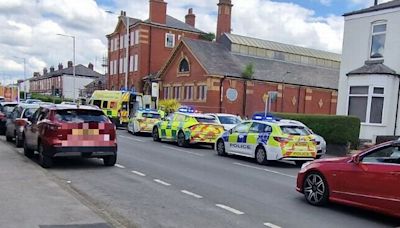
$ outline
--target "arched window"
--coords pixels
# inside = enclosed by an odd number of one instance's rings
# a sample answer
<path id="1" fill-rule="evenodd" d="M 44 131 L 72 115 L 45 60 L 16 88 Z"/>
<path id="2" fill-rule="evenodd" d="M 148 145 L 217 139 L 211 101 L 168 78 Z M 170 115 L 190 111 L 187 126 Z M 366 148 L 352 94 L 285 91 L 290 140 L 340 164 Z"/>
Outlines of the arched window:
<path id="1" fill-rule="evenodd" d="M 182 59 L 182 61 L 180 63 L 179 68 L 179 72 L 189 72 L 190 68 L 189 67 L 189 63 L 186 59 Z"/>

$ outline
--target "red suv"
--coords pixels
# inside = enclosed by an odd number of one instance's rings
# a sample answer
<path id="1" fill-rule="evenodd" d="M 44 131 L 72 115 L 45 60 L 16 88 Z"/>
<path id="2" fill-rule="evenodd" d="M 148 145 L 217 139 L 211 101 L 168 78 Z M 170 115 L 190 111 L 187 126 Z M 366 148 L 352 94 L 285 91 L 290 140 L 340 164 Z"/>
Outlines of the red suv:
<path id="1" fill-rule="evenodd" d="M 104 166 L 114 166 L 117 159 L 117 149 L 116 130 L 115 126 L 103 112 L 96 107 L 88 106 L 66 105 L 50 105 L 40 107 L 29 120 L 26 126 L 23 137 L 24 141 L 24 154 L 28 157 L 32 157 L 35 151 L 39 151 L 39 164 L 45 168 L 50 168 L 53 164 L 53 158 L 62 157 L 74 157 L 103 158 Z"/>

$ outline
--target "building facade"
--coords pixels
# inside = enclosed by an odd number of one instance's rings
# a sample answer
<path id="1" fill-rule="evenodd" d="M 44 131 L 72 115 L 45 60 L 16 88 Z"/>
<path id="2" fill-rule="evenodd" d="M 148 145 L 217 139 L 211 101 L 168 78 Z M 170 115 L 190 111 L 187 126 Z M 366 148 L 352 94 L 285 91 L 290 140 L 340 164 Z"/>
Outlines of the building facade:
<path id="1" fill-rule="evenodd" d="M 268 92 L 274 91 L 278 93 L 276 101 L 272 104 L 271 111 L 296 113 L 331 114 L 336 114 L 337 91 L 340 63 L 340 55 L 322 51 L 231 34 L 230 24 L 232 5 L 230 0 L 220 0 L 218 5 L 217 42 L 211 42 L 186 38 L 182 39 L 170 58 L 161 70 L 158 77 L 159 81 L 161 98 L 166 99 L 175 98 L 183 104 L 193 106 L 197 109 L 206 112 L 226 112 L 250 117 L 253 113 L 264 111 Z M 244 68 L 253 65 L 254 73 L 251 78 L 243 77 Z"/>
<path id="2" fill-rule="evenodd" d="M 128 79 L 127 84 L 129 90 L 135 89 L 137 91 L 144 92 L 148 94 L 151 92 L 151 81 L 154 76 L 157 75 L 160 69 L 166 61 L 177 44 L 183 37 L 188 37 L 194 39 L 198 39 L 205 33 L 195 28 L 195 16 L 190 8 L 184 22 L 167 15 L 167 3 L 162 0 L 149 0 L 149 19 L 143 20 L 127 17 L 125 12 L 122 11 L 117 25 L 114 32 L 108 35 L 108 74 L 107 87 L 111 90 L 117 90 L 124 89 L 125 83 L 126 72 L 128 72 Z M 127 34 L 126 26 L 129 20 L 129 33 Z M 128 48 L 128 58 L 126 55 L 126 48 Z"/>
<path id="3" fill-rule="evenodd" d="M 98 78 L 105 76 L 93 70 L 93 64 L 89 63 L 87 67 L 81 64 L 75 66 L 75 80 L 73 76 L 73 64 L 71 60 L 65 69 L 60 62 L 56 71 L 54 67 L 50 67 L 49 71 L 44 67 L 42 75 L 36 71 L 33 76 L 29 81 L 30 89 L 30 93 L 39 93 L 57 96 L 62 97 L 68 99 L 74 99 L 74 94 L 78 97 L 80 90 L 84 89 L 84 87 Z M 76 85 L 74 87 L 74 80 Z"/>
<path id="4" fill-rule="evenodd" d="M 400 61 L 400 26 L 398 25 L 400 20 L 400 0 L 396 0 L 389 2 L 375 5 L 369 8 L 345 14 L 345 23 L 342 62 L 340 73 L 339 93 L 337 113 L 344 115 L 351 115 L 359 117 L 361 121 L 361 126 L 360 139 L 375 141 L 376 137 L 380 135 L 387 136 L 399 135 L 400 131 L 399 127 L 400 121 L 398 116 L 399 110 L 399 94 L 400 90 L 399 83 Z"/>

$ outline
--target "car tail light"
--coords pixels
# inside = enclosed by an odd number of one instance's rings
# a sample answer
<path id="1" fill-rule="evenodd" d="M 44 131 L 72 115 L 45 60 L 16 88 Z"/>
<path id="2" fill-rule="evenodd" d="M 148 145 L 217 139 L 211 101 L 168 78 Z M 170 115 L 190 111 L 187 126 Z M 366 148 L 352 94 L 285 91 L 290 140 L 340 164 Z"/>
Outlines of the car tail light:
<path id="1" fill-rule="evenodd" d="M 16 119 L 15 124 L 17 126 L 18 126 L 22 127 L 26 125 L 26 120 L 22 119 Z"/>
<path id="2" fill-rule="evenodd" d="M 282 143 L 288 143 L 289 141 L 289 139 L 288 138 L 280 137 L 274 136 L 276 137 L 273 137 L 275 141 Z"/>

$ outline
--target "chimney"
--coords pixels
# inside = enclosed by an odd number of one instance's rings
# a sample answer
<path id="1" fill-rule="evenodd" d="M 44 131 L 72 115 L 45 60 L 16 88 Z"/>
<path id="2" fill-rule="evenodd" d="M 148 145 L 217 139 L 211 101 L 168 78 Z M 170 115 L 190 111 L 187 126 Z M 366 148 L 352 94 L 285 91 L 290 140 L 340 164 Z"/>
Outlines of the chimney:
<path id="1" fill-rule="evenodd" d="M 63 68 L 63 67 L 62 63 L 59 63 L 58 68 L 58 70 L 62 70 Z"/>
<path id="2" fill-rule="evenodd" d="M 194 13 L 193 15 L 193 9 L 191 8 L 189 8 L 188 13 L 185 17 L 185 23 L 192 26 L 193 27 L 195 27 L 195 21 L 196 17 Z"/>
<path id="3" fill-rule="evenodd" d="M 162 0 L 149 0 L 150 8 L 149 6 L 150 12 L 149 11 L 150 22 L 152 22 L 162 24 L 166 24 L 166 19 L 167 3 Z"/>
<path id="4" fill-rule="evenodd" d="M 43 69 L 43 75 L 46 75 L 48 72 L 47 68 L 45 66 Z"/>
<path id="5" fill-rule="evenodd" d="M 216 36 L 217 42 L 221 36 L 225 33 L 230 33 L 231 31 L 231 16 L 232 10 L 233 4 L 232 6 L 231 0 L 219 0 L 218 7 L 218 12 L 217 31 L 217 32 Z"/>
<path id="6" fill-rule="evenodd" d="M 374 2 L 374 6 L 378 5 L 378 0 L 375 0 Z"/>
<path id="7" fill-rule="evenodd" d="M 40 75 L 40 73 L 38 72 L 34 72 L 33 75 L 33 77 L 39 77 Z"/>
<path id="8" fill-rule="evenodd" d="M 54 70 L 54 66 L 51 66 L 50 68 L 50 72 L 54 72 L 55 68 Z"/>
<path id="9" fill-rule="evenodd" d="M 89 69 L 93 70 L 94 69 L 94 65 L 91 63 L 89 63 L 88 66 Z"/>
<path id="10" fill-rule="evenodd" d="M 67 65 L 68 63 L 68 68 L 73 67 L 73 62 L 72 61 L 68 61 Z"/>

